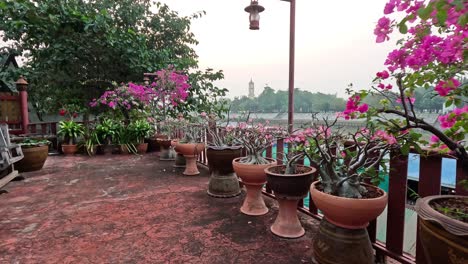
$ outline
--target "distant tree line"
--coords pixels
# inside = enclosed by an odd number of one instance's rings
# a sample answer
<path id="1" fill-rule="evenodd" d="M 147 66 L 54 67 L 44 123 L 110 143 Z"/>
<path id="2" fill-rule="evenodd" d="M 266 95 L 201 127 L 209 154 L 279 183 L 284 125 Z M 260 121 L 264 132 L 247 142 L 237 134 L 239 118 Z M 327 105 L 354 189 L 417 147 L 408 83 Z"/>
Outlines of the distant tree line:
<path id="1" fill-rule="evenodd" d="M 262 93 L 258 97 L 252 98 L 246 97 L 248 96 L 237 97 L 229 101 L 232 112 L 240 112 L 244 111 L 257 112 L 288 112 L 288 91 L 282 90 L 276 91 L 270 87 L 265 87 Z M 314 93 L 296 88 L 294 95 L 294 111 L 298 113 L 320 112 L 327 111 L 342 111 L 345 107 L 345 100 L 334 95 L 319 93 Z"/>

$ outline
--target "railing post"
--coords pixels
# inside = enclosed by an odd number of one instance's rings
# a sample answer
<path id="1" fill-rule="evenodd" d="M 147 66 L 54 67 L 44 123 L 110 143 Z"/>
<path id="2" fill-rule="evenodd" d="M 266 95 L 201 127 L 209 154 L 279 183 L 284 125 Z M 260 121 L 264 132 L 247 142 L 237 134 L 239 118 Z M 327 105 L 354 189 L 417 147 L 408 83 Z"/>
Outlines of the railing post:
<path id="1" fill-rule="evenodd" d="M 388 207 L 387 224 L 386 235 L 387 233 L 386 247 L 392 252 L 401 256 L 403 252 L 404 226 L 407 182 L 408 160 L 408 156 L 397 152 L 392 152 L 390 158 L 389 186 L 388 197 Z"/>
<path id="2" fill-rule="evenodd" d="M 22 77 L 24 76 L 20 76 L 18 80 L 16 82 L 16 87 L 19 92 L 20 102 L 21 111 L 22 125 L 22 133 L 27 135 L 28 131 L 29 118 L 28 107 L 28 96 L 27 91 L 28 85 L 27 81 Z"/>

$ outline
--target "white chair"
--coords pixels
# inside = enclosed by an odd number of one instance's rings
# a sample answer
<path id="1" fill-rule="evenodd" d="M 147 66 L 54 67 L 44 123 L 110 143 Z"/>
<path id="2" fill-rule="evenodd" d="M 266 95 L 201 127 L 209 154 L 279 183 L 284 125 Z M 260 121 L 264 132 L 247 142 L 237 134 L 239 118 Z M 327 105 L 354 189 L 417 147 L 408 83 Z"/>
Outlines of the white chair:
<path id="1" fill-rule="evenodd" d="M 0 178 L 0 188 L 4 186 L 18 175 L 18 171 L 14 170 L 14 163 L 20 160 L 24 157 L 21 147 L 17 144 L 11 143 L 8 130 L 8 126 L 5 124 L 0 124 L 0 176 L 5 175 Z"/>

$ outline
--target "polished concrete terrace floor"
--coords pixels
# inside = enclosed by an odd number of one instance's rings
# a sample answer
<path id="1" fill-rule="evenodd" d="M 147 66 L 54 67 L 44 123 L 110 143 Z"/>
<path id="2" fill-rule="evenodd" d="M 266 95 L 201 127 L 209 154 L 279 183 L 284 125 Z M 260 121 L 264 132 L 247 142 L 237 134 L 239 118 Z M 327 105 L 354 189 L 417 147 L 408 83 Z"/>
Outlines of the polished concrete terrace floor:
<path id="1" fill-rule="evenodd" d="M 276 217 L 278 207 L 274 200 L 265 198 L 270 211 L 267 215 L 256 217 L 243 215 L 239 211 L 244 195 L 226 199 L 213 198 L 205 194 L 209 177 L 206 169 L 202 168 L 199 176 L 183 176 L 181 171 L 172 169 L 172 162 L 159 161 L 155 153 L 142 156 L 120 155 L 88 157 L 84 156 L 51 156 L 41 171 L 22 174 L 26 180 L 9 183 L 4 189 L 9 192 L 0 196 L 0 263 L 256 263 L 311 263 L 312 251 L 312 240 L 317 230 L 318 222 L 304 215 L 299 215 L 307 234 L 302 238 L 290 240 L 276 237 L 268 229 Z"/>

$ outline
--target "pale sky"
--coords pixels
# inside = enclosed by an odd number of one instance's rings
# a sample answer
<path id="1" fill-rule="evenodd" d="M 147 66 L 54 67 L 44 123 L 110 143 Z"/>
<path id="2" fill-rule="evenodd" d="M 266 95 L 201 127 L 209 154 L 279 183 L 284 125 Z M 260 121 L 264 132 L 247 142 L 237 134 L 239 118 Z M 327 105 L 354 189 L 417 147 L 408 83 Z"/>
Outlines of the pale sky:
<path id="1" fill-rule="evenodd" d="M 265 11 L 261 13 L 260 30 L 256 31 L 249 30 L 248 14 L 243 9 L 250 4 L 250 0 L 160 0 L 181 15 L 188 15 L 201 10 L 208 12 L 205 16 L 192 22 L 192 30 L 200 44 L 194 48 L 199 56 L 199 64 L 201 68 L 223 69 L 226 79 L 216 84 L 229 89 L 228 97 L 247 95 L 250 78 L 254 80 L 256 96 L 261 92 L 266 83 L 275 90 L 286 90 L 288 86 L 289 26 L 289 2 L 277 0 L 259 0 L 259 4 L 265 7 Z M 373 30 L 377 21 L 383 14 L 383 9 L 387 0 L 361 0 L 357 1 L 343 0 L 328 1 L 306 0 L 296 0 L 296 56 L 295 87 L 314 92 L 330 93 L 345 97 L 345 89 L 350 82 L 357 88 L 368 88 L 376 72 L 382 70 L 386 55 L 394 46 L 395 40 L 382 44 L 376 44 Z"/>

